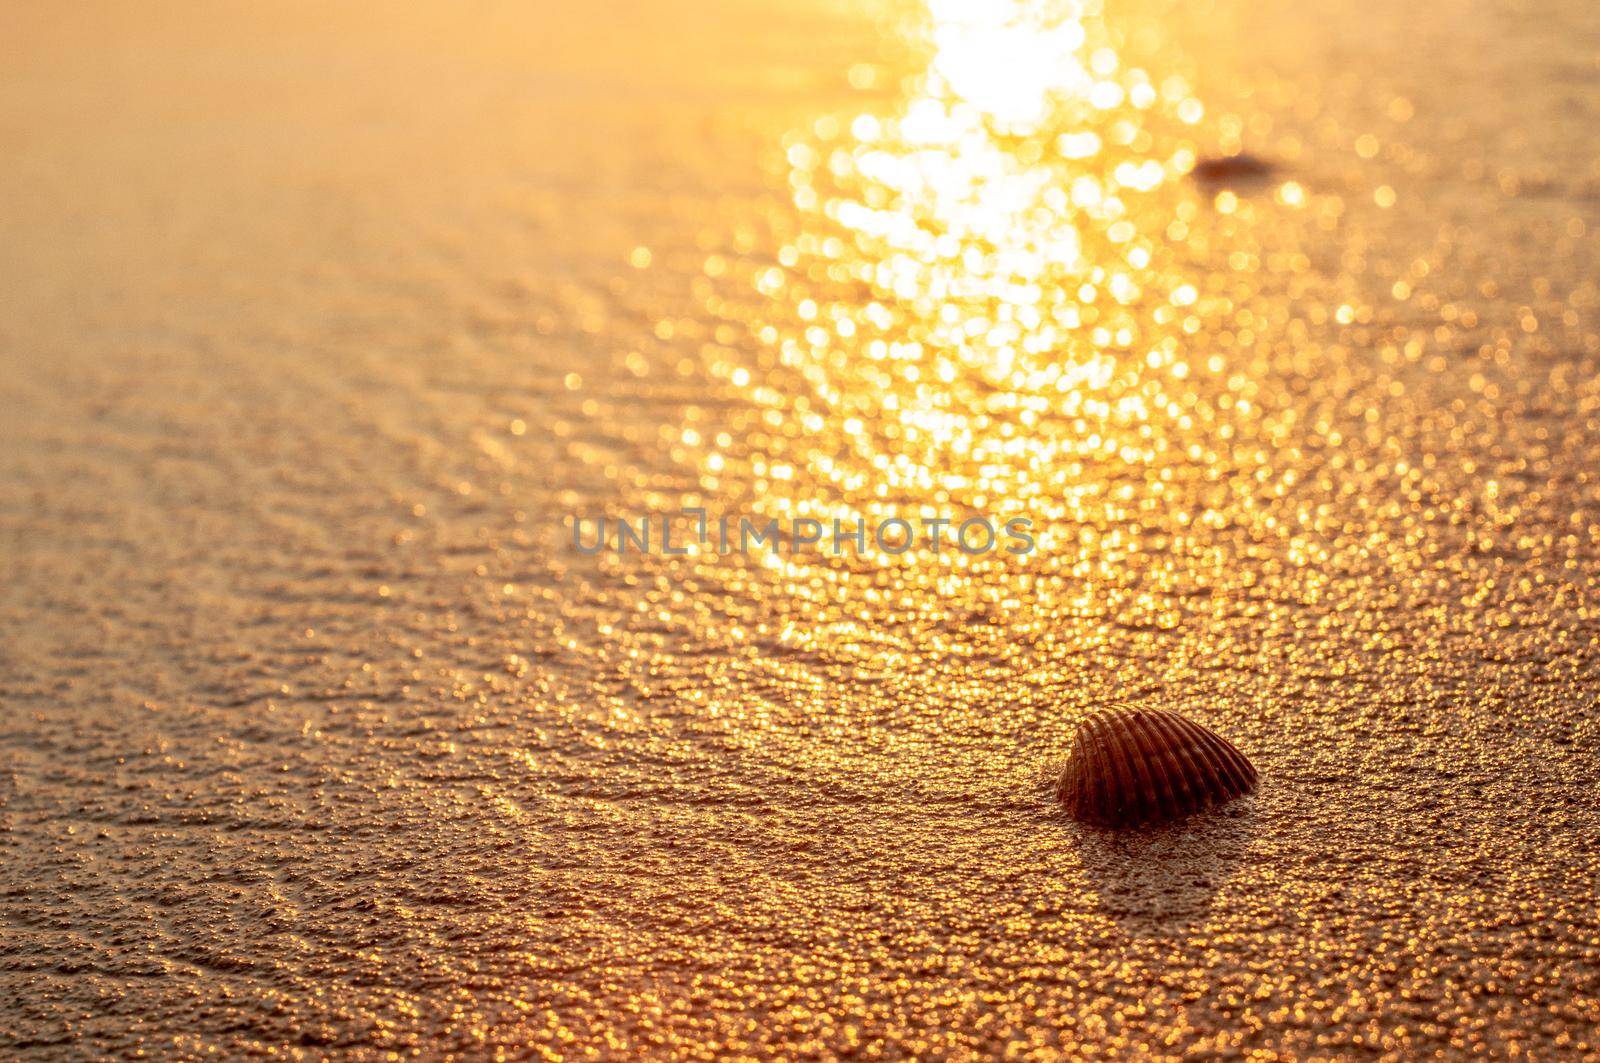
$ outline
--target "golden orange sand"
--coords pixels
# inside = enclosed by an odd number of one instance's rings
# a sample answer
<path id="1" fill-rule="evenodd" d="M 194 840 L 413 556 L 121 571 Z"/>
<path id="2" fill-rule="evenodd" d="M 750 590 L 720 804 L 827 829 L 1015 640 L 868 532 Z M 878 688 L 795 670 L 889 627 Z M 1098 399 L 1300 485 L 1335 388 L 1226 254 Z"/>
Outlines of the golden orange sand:
<path id="1" fill-rule="evenodd" d="M 1600 1053 L 1600 925 L 1595 915 L 1600 669 L 1600 328 L 1597 324 L 1596 7 L 1582 0 L 1487 4 L 1058 3 L 428 3 L 13 4 L 0 27 L 0 909 L 0 1053 L 9 1057 L 708 1057 L 1576 1057 Z M 1050 783 L 1083 712 L 1110 699 L 1179 710 L 1235 740 L 1263 773 L 1256 798 L 1168 829 L 1108 835 L 1066 821 Z M 565 520 L 665 512 L 687 504 L 768 518 L 1029 513 L 1042 532 L 1031 556 L 579 555 Z M 1238 185 L 1186 177 L 1195 162 L 1247 152 L 1272 172 Z"/>

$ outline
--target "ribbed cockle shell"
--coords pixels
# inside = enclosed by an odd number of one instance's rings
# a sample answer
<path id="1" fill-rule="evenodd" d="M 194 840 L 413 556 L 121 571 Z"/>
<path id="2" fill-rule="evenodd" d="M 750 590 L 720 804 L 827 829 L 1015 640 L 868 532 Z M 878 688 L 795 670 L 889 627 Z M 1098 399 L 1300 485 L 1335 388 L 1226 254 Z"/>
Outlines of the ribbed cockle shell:
<path id="1" fill-rule="evenodd" d="M 1257 770 L 1235 746 L 1209 729 L 1169 710 L 1114 707 L 1096 710 L 1078 725 L 1073 749 L 1058 781 L 1057 794 L 1070 816 L 1086 822 L 1113 827 L 1177 818 L 1217 805 L 1252 791 L 1257 783 Z"/>

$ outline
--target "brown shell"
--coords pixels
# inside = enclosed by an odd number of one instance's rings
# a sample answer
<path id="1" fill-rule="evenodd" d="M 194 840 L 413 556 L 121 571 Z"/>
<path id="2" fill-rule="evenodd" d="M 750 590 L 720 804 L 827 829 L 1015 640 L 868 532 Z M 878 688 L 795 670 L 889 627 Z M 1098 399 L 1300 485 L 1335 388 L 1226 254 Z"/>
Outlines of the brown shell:
<path id="1" fill-rule="evenodd" d="M 1114 707 L 1094 711 L 1078 725 L 1073 749 L 1058 781 L 1057 796 L 1074 819 L 1105 826 L 1123 826 L 1181 817 L 1226 802 L 1254 790 L 1257 782 L 1257 770 L 1238 749 L 1215 732 L 1169 710 Z"/>
<path id="2" fill-rule="evenodd" d="M 1195 164 L 1191 172 L 1192 177 L 1203 184 L 1220 185 L 1236 182 L 1240 183 L 1261 180 L 1271 176 L 1276 168 L 1268 161 L 1248 153 L 1228 156 L 1213 156 L 1200 159 Z"/>

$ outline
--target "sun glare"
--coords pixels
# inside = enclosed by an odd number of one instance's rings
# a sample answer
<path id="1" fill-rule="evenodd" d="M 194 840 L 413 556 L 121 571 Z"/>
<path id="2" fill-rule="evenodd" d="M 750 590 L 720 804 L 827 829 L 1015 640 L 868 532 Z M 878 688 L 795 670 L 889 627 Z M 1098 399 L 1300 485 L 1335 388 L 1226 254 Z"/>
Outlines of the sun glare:
<path id="1" fill-rule="evenodd" d="M 824 120 L 787 140 L 787 180 L 801 226 L 773 266 L 748 279 L 761 300 L 723 303 L 723 315 L 741 318 L 777 365 L 799 373 L 830 421 L 856 426 L 837 445 L 823 440 L 808 460 L 815 478 L 838 487 L 838 508 L 890 500 L 975 499 L 1019 505 L 1037 499 L 1074 499 L 1135 467 L 1156 463 L 1169 438 L 1162 425 L 1202 417 L 1182 383 L 1192 371 L 1180 353 L 1206 307 L 1165 239 L 1193 203 L 1173 188 L 1194 163 L 1191 128 L 1204 112 L 1183 79 L 1123 64 L 1094 4 L 980 3 L 939 0 L 929 6 L 927 67 L 889 107 Z M 1067 458 L 1108 466 L 1089 478 Z M 859 485 L 871 482 L 875 498 L 860 498 Z"/>

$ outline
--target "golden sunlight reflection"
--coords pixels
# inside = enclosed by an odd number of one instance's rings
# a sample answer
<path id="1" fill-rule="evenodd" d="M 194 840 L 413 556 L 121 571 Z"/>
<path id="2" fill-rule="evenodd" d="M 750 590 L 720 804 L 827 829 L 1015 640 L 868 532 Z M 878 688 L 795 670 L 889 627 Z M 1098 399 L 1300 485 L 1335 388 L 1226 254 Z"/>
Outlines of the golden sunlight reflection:
<path id="1" fill-rule="evenodd" d="M 799 418 L 809 441 L 800 475 L 753 470 L 769 507 L 819 518 L 901 504 L 1029 512 L 1038 520 L 1077 521 L 1133 487 L 1159 498 L 1175 463 L 1202 461 L 1230 417 L 1251 412 L 1248 397 L 1213 403 L 1195 377 L 1223 375 L 1226 363 L 1191 343 L 1209 319 L 1233 309 L 1225 293 L 1207 296 L 1182 259 L 1186 235 L 1205 205 L 1185 177 L 1196 160 L 1195 128 L 1206 112 L 1183 77 L 1124 63 L 1094 1 L 1075 3 L 934 1 L 927 9 L 928 65 L 887 108 L 824 117 L 785 140 L 786 179 L 800 225 L 768 265 L 750 267 L 746 297 L 713 300 L 713 312 L 746 325 L 761 354 L 753 374 L 740 357 L 721 358 L 715 369 L 759 403 Z M 733 267 L 714 255 L 706 272 L 719 279 Z M 782 490 L 791 481 L 813 488 L 801 499 Z"/>

